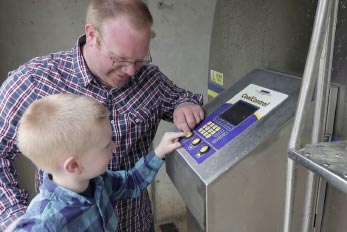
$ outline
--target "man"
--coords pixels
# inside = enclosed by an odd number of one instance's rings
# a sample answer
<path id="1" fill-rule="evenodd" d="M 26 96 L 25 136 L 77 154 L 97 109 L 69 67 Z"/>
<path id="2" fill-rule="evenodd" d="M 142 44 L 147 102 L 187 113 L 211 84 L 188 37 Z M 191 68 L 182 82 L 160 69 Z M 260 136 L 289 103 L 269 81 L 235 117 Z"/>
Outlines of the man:
<path id="1" fill-rule="evenodd" d="M 10 73 L 0 90 L 0 227 L 3 231 L 10 225 L 16 223 L 16 219 L 23 215 L 27 206 L 27 193 L 20 189 L 13 163 L 19 152 L 15 142 L 18 122 L 25 109 L 34 101 L 48 95 L 58 93 L 71 93 L 93 97 L 106 106 L 110 112 L 109 118 L 112 124 L 113 138 L 117 145 L 112 159 L 109 166 L 110 170 L 129 170 L 141 157 L 147 153 L 154 137 L 160 120 L 173 121 L 178 129 L 188 133 L 193 128 L 205 117 L 202 108 L 202 96 L 193 94 L 176 86 L 154 65 L 150 65 L 151 59 L 149 49 L 151 34 L 152 17 L 146 5 L 140 0 L 92 0 L 87 11 L 85 30 L 85 35 L 79 38 L 75 47 L 69 50 L 35 58 Z M 145 190 L 142 195 L 136 199 L 116 202 L 119 219 L 118 231 L 153 231 L 153 221 L 148 194 Z M 38 172 L 38 187 L 42 180 L 42 172 Z"/>

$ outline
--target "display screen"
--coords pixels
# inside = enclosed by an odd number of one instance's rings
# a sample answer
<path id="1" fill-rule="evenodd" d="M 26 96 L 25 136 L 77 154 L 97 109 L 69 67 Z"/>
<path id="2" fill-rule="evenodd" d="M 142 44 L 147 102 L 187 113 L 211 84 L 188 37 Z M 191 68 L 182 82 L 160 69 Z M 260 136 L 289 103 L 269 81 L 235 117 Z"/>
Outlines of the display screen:
<path id="1" fill-rule="evenodd" d="M 243 101 L 239 101 L 234 104 L 227 110 L 220 115 L 219 117 L 235 126 L 236 126 L 241 122 L 252 114 L 257 110 L 258 110 L 258 107 L 255 106 L 250 104 Z"/>

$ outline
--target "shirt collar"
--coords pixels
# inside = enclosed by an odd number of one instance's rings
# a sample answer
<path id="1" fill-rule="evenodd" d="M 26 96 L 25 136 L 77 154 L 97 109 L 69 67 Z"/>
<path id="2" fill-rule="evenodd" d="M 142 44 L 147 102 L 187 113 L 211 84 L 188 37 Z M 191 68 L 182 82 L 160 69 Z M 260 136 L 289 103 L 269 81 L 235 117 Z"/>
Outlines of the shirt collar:
<path id="1" fill-rule="evenodd" d="M 76 75 L 78 79 L 78 84 L 82 87 L 86 87 L 89 83 L 95 79 L 94 75 L 92 73 L 86 63 L 84 59 L 82 50 L 83 46 L 86 42 L 86 37 L 87 36 L 83 35 L 78 38 L 78 39 L 74 48 L 73 63 L 73 67 Z"/>
<path id="2" fill-rule="evenodd" d="M 89 199 L 79 194 L 60 186 L 53 182 L 47 173 L 43 173 L 43 183 L 41 187 L 40 188 L 40 192 L 44 195 L 55 196 L 58 198 L 62 201 L 67 202 L 73 202 L 77 204 L 90 204 L 94 203 L 91 200 L 93 199 Z M 98 179 L 98 178 L 99 177 L 95 178 Z M 96 179 L 92 180 L 95 181 L 95 180 Z M 93 201 L 95 200 L 94 198 Z"/>

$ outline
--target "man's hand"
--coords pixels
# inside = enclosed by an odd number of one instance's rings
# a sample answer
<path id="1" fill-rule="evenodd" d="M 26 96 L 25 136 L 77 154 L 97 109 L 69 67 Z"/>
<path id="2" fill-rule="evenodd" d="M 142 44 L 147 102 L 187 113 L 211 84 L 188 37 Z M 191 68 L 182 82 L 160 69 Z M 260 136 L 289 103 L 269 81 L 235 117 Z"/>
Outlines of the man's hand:
<path id="1" fill-rule="evenodd" d="M 196 125 L 200 123 L 204 118 L 204 112 L 201 106 L 191 103 L 187 103 L 185 104 L 180 105 L 174 110 L 173 117 L 174 123 L 178 129 L 182 131 L 187 133 L 194 129 Z"/>

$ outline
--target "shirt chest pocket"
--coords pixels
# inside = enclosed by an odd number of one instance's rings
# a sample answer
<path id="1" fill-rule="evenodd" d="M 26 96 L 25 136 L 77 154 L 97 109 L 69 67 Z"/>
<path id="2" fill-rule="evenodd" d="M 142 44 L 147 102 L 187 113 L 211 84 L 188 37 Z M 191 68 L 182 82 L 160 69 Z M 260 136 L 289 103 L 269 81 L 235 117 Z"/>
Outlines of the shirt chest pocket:
<path id="1" fill-rule="evenodd" d="M 135 110 L 129 111 L 123 114 L 114 114 L 114 130 L 115 140 L 118 144 L 126 147 L 126 149 L 123 148 L 119 150 L 127 150 L 131 147 L 136 146 L 140 146 L 141 142 L 143 146 L 148 146 L 151 142 L 154 137 L 161 118 L 159 109 L 146 109 L 140 108 Z"/>
<path id="2" fill-rule="evenodd" d="M 128 115 L 129 120 L 133 127 L 141 130 L 142 131 L 146 131 L 156 129 L 160 121 L 159 109 L 154 109 L 156 108 L 151 109 L 141 108 L 136 110 L 128 112 L 127 117 Z"/>

